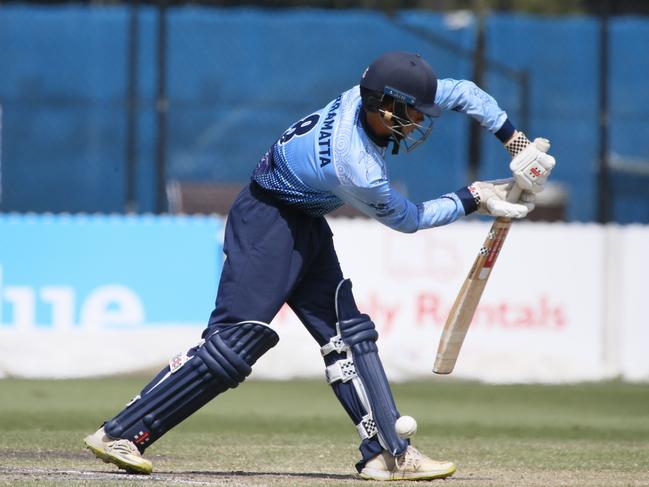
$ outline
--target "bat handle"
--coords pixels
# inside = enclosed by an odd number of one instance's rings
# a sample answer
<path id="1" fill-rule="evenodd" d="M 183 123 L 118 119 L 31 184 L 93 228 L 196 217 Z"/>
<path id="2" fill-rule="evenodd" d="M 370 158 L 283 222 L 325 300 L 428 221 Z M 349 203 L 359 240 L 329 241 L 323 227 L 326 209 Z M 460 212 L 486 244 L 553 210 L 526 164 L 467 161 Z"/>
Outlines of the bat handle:
<path id="1" fill-rule="evenodd" d="M 517 202 L 520 197 L 522 190 L 515 182 L 507 195 L 507 201 L 511 203 L 516 202 Z"/>

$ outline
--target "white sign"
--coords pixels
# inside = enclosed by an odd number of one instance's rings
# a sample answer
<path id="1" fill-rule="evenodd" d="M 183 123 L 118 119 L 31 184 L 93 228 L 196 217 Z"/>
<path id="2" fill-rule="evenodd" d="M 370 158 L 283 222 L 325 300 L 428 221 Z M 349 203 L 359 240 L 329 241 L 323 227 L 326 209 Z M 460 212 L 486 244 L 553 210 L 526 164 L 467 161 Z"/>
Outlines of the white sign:
<path id="1" fill-rule="evenodd" d="M 452 377 L 471 378 L 494 382 L 552 382 L 596 379 L 612 375 L 603 362 L 603 318 L 600 304 L 604 299 L 602 264 L 604 260 L 601 229 L 595 226 L 552 225 L 520 223 L 513 226 L 489 281 Z M 379 349 L 388 374 L 395 380 L 430 377 L 440 334 L 451 306 L 489 229 L 487 223 L 460 223 L 411 235 L 400 234 L 372 222 L 339 219 L 331 223 L 344 276 L 351 278 L 359 308 L 370 315 L 380 332 Z M 289 311 L 280 314 L 274 323 L 282 338 L 277 351 L 262 359 L 270 365 L 259 373 L 269 377 L 280 375 L 312 376 L 322 373 L 322 364 L 316 345 L 308 335 L 294 330 L 302 327 Z"/>
<path id="2" fill-rule="evenodd" d="M 618 376 L 633 380 L 649 380 L 649 359 L 645 352 L 649 331 L 644 309 L 644 279 L 649 273 L 649 260 L 644 256 L 649 240 L 649 227 L 524 223 L 514 223 L 493 271 L 451 378 L 463 378 L 494 382 L 560 382 L 603 379 Z M 330 222 L 344 275 L 352 280 L 359 309 L 371 316 L 379 331 L 379 351 L 391 381 L 430 377 L 439 338 L 448 312 L 488 231 L 489 223 L 463 222 L 410 235 L 400 234 L 372 221 L 339 219 Z M 172 356 L 197 344 L 203 325 L 199 323 L 155 324 L 146 319 L 137 295 L 110 283 L 97 287 L 79 305 L 79 318 L 70 316 L 77 296 L 64 286 L 33 288 L 24 283 L 3 283 L 0 272 L 0 300 L 13 310 L 12 326 L 0 326 L 0 375 L 39 377 L 75 377 L 124 372 L 165 365 Z M 258 378 L 324 377 L 324 366 L 318 346 L 288 307 L 283 308 L 272 324 L 280 336 L 280 343 L 259 360 L 251 376 Z M 35 302 L 48 303 L 54 325 L 43 328 L 28 326 Z M 111 327 L 112 322 L 132 322 L 135 326 Z"/>

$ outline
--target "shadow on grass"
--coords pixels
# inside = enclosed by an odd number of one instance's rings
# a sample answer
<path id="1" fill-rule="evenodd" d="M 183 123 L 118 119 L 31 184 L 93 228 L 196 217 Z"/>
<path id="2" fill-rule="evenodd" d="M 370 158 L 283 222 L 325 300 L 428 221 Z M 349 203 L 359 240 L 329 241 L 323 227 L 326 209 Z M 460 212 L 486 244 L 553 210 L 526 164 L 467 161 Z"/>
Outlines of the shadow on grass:
<path id="1" fill-rule="evenodd" d="M 128 482 L 161 482 L 165 485 L 169 481 L 175 484 L 200 484 L 204 482 L 211 484 L 210 480 L 215 481 L 220 486 L 222 481 L 227 484 L 238 479 L 247 478 L 255 485 L 255 480 L 276 478 L 292 485 L 294 481 L 301 485 L 310 485 L 309 481 L 322 482 L 331 482 L 335 485 L 341 485 L 353 482 L 357 485 L 360 480 L 358 476 L 350 474 L 333 474 L 318 472 L 245 471 L 157 471 L 150 475 L 137 474 L 118 470 L 113 471 L 63 468 L 17 467 L 0 467 L 0 485 L 5 481 L 11 482 L 17 480 L 26 481 L 28 485 L 36 485 L 43 480 L 68 482 L 77 481 L 83 481 L 93 486 L 97 482 L 103 483 L 107 481 Z M 470 476 L 456 476 L 444 480 L 458 482 L 478 482 L 493 481 L 492 477 L 478 477 Z M 292 481 L 288 479 L 297 479 Z"/>
<path id="2" fill-rule="evenodd" d="M 170 475 L 190 475 L 210 477 L 259 477 L 264 476 L 273 477 L 277 476 L 329 480 L 357 480 L 357 477 L 351 474 L 334 474 L 310 472 L 284 472 L 278 471 L 274 472 L 254 471 L 179 471 L 175 472 L 156 472 L 157 474 Z"/>

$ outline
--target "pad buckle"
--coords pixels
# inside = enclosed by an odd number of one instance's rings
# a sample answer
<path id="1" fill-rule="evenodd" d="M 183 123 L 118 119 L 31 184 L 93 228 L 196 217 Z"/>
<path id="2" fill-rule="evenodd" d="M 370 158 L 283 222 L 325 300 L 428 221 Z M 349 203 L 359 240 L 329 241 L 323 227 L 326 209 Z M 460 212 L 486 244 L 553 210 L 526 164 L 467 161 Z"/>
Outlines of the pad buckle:
<path id="1" fill-rule="evenodd" d="M 340 353 L 347 350 L 348 348 L 343 341 L 340 335 L 336 335 L 331 338 L 329 342 L 322 347 L 321 348 L 321 352 L 322 356 L 325 356 L 335 351 L 335 352 Z"/>

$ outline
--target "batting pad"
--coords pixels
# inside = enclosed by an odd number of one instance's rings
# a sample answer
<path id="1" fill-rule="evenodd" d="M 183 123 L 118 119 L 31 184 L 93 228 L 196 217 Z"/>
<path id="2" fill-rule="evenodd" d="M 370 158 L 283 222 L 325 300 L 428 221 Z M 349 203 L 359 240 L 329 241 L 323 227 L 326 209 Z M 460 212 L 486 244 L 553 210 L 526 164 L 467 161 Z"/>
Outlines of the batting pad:
<path id="1" fill-rule="evenodd" d="M 334 378 L 341 381 L 351 381 L 358 396 L 365 410 L 357 427 L 362 439 L 377 433 L 382 447 L 394 455 L 402 453 L 408 447 L 408 442 L 397 435 L 395 431 L 395 422 L 399 416 L 386 375 L 379 357 L 376 342 L 378 335 L 374 324 L 367 315 L 359 312 L 353 298 L 351 280 L 345 279 L 339 285 L 336 292 L 336 311 L 338 319 L 337 327 L 339 336 L 332 338 L 331 342 L 323 347 L 323 355 L 330 351 L 345 352 L 347 358 L 327 367 L 328 379 Z"/>
<path id="2" fill-rule="evenodd" d="M 233 325 L 216 325 L 213 331 L 199 346 L 192 349 L 186 354 L 174 357 L 168 366 L 122 411 L 104 425 L 107 434 L 115 438 L 123 438 L 133 441 L 141 452 L 170 429 L 177 425 L 219 394 L 237 386 L 251 373 L 251 367 L 264 353 L 277 344 L 279 337 L 270 327 L 259 322 L 243 322 Z"/>

